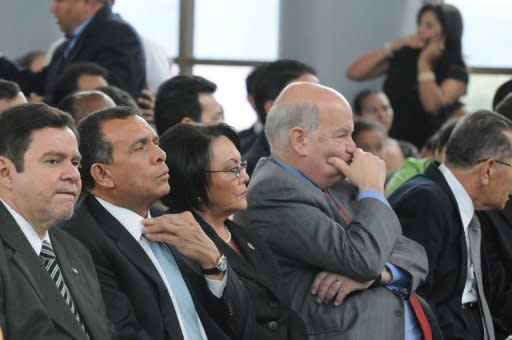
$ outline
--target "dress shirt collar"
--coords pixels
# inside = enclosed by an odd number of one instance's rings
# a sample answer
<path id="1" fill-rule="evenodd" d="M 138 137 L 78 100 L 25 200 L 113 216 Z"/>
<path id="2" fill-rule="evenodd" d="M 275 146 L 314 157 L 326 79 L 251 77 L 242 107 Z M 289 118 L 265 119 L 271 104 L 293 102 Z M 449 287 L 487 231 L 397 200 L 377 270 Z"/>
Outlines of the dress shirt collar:
<path id="1" fill-rule="evenodd" d="M 270 159 L 271 160 L 281 167 L 286 171 L 304 181 L 313 187 L 322 190 L 316 184 L 307 177 L 301 173 L 301 172 L 289 165 L 285 162 L 279 159 L 274 156 L 271 156 Z"/>
<path id="2" fill-rule="evenodd" d="M 98 197 L 94 196 L 101 205 L 116 219 L 117 219 L 134 238 L 137 241 L 139 241 L 142 235 L 143 226 L 141 222 L 145 218 L 132 211 L 128 209 L 117 206 L 102 199 Z M 151 217 L 148 210 L 148 215 L 147 219 Z"/>
<path id="3" fill-rule="evenodd" d="M 92 20 L 95 17 L 96 13 L 94 14 L 88 18 L 78 26 L 68 38 L 72 40 L 73 39 L 77 38 L 83 31 Z"/>
<path id="4" fill-rule="evenodd" d="M 36 253 L 39 256 L 42 246 L 43 240 L 45 240 L 51 244 L 51 241 L 49 237 L 48 231 L 45 231 L 43 238 L 41 238 L 27 220 L 5 202 L 4 200 L 0 199 L 0 200 L 4 205 L 8 211 L 10 213 Z"/>
<path id="5" fill-rule="evenodd" d="M 439 165 L 439 169 L 443 175 L 449 186 L 456 200 L 462 222 L 465 229 L 468 227 L 470 222 L 473 217 L 474 213 L 474 206 L 471 199 L 469 195 L 461 184 L 450 170 L 450 169 L 443 164 Z"/>

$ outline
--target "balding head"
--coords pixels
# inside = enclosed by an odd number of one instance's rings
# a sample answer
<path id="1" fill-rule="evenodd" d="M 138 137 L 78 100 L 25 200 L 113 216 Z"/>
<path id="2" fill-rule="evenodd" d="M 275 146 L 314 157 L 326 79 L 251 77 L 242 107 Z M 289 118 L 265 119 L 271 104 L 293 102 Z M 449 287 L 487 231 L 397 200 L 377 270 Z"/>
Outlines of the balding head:
<path id="1" fill-rule="evenodd" d="M 80 91 L 69 95 L 60 103 L 59 108 L 71 114 L 76 123 L 77 123 L 91 113 L 103 109 L 111 108 L 117 106 L 109 96 L 102 92 L 95 90 L 91 90 L 89 91 Z"/>
<path id="2" fill-rule="evenodd" d="M 318 127 L 320 111 L 331 110 L 337 109 L 350 112 L 350 120 L 352 115 L 349 103 L 342 95 L 333 89 L 319 84 L 308 82 L 295 82 L 287 86 L 278 97 L 268 115 L 265 130 L 266 135 L 273 151 L 288 149 L 288 132 L 295 126 L 302 126 L 308 133 L 313 131 Z"/>
<path id="3" fill-rule="evenodd" d="M 268 115 L 265 127 L 265 132 L 271 147 L 272 154 L 298 170 L 322 188 L 326 188 L 342 178 L 342 176 L 334 167 L 327 163 L 327 159 L 334 156 L 349 161 L 356 146 L 351 137 L 353 126 L 352 112 L 349 103 L 340 93 L 328 87 L 313 83 L 305 82 L 297 82 L 287 86 L 276 100 Z"/>
<path id="4" fill-rule="evenodd" d="M 14 82 L 2 79 L 0 79 L 0 111 L 1 111 L 11 106 L 22 104 L 26 103 L 27 101 L 25 97 L 18 84 Z"/>

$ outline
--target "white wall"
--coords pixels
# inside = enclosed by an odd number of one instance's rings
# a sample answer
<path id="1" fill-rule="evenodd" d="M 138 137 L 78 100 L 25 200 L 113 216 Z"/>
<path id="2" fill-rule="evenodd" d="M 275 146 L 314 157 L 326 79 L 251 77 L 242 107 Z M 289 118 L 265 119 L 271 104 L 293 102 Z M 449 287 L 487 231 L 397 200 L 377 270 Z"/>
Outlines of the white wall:
<path id="1" fill-rule="evenodd" d="M 1 25 L 0 34 L 0 52 L 11 58 L 17 57 L 27 52 L 34 50 L 46 50 L 52 42 L 56 40 L 61 34 L 57 24 L 53 16 L 49 11 L 52 0 L 0 0 L 0 21 Z"/>
<path id="2" fill-rule="evenodd" d="M 416 12 L 422 6 L 423 0 L 281 0 L 281 12 L 279 44 L 279 57 L 297 59 L 315 67 L 323 84 L 333 87 L 342 93 L 351 103 L 354 95 L 361 89 L 367 87 L 374 88 L 380 87 L 382 79 L 360 83 L 351 81 L 345 78 L 344 71 L 353 59 L 362 53 L 370 51 L 404 34 L 409 34 L 415 31 Z"/>

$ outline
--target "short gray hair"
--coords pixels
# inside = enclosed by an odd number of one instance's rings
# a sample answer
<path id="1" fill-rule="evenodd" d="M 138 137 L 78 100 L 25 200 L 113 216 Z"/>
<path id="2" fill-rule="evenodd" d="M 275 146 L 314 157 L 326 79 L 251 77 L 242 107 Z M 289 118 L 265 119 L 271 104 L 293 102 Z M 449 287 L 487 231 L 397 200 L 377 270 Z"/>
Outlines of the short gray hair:
<path id="1" fill-rule="evenodd" d="M 509 139 L 504 135 L 503 131 L 512 131 L 512 121 L 503 116 L 488 110 L 479 110 L 462 118 L 456 126 L 448 142 L 446 152 L 446 162 L 461 168 L 469 168 L 481 161 L 490 158 L 494 158 L 500 160 L 504 160 L 512 157 L 512 145 Z"/>
<path id="2" fill-rule="evenodd" d="M 300 126 L 308 133 L 315 131 L 318 127 L 319 123 L 319 109 L 315 104 L 309 103 L 283 104 L 277 104 L 274 105 L 268 113 L 265 125 L 265 133 L 270 145 L 271 150 L 278 150 L 285 151 L 288 147 L 288 133 L 293 127 Z"/>

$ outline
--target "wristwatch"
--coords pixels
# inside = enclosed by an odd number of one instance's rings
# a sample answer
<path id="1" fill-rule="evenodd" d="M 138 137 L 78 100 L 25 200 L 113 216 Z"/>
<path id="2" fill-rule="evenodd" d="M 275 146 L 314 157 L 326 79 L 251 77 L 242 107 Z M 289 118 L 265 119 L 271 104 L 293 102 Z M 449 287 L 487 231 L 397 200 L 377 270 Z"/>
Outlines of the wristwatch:
<path id="1" fill-rule="evenodd" d="M 216 265 L 213 268 L 203 269 L 203 273 L 207 275 L 213 275 L 222 273 L 226 272 L 228 264 L 227 259 L 222 253 L 221 253 Z"/>

